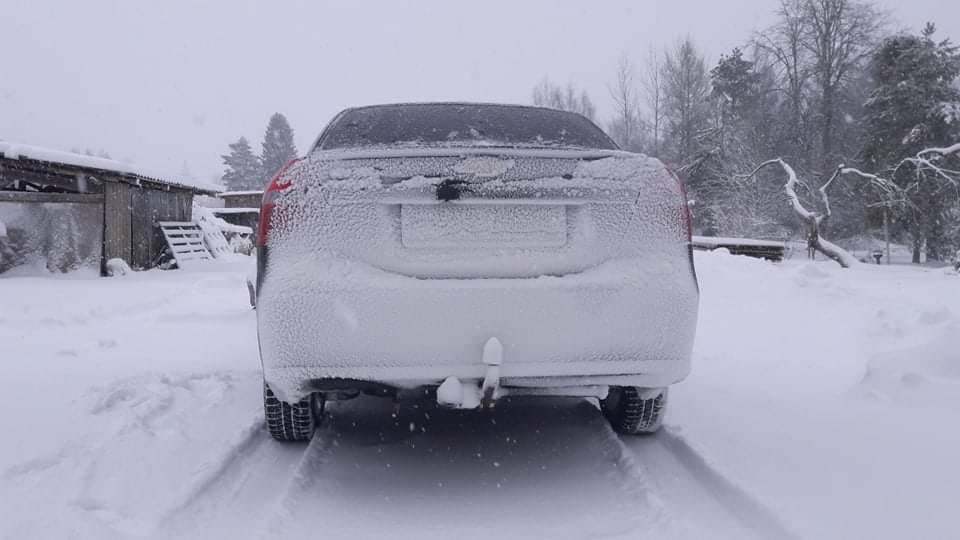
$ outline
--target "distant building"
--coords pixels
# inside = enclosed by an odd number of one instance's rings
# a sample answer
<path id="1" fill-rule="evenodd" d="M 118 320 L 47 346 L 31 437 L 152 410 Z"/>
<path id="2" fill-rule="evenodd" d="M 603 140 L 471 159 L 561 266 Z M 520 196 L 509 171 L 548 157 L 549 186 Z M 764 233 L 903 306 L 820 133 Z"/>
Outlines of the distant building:
<path id="1" fill-rule="evenodd" d="M 121 258 L 135 269 L 146 269 L 155 266 L 166 248 L 164 237 L 154 223 L 158 221 L 191 221 L 193 195 L 215 195 L 219 190 L 214 186 L 162 179 L 123 162 L 0 141 L 0 220 L 7 232 L 0 239 L 0 273 L 24 264 L 43 264 L 50 271 L 66 271 L 90 265 L 104 273 L 106 260 Z"/>
<path id="2" fill-rule="evenodd" d="M 224 202 L 224 208 L 210 208 L 217 216 L 232 224 L 250 227 L 256 232 L 259 220 L 259 211 L 263 194 L 263 190 L 253 190 L 251 191 L 231 191 L 223 192 L 218 195 Z"/>

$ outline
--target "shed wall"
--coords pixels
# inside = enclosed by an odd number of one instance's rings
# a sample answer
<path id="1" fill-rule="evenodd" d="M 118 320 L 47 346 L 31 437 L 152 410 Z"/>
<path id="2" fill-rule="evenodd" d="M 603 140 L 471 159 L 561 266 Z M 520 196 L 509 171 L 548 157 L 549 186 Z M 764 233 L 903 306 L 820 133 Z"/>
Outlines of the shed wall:
<path id="1" fill-rule="evenodd" d="M 227 208 L 260 208 L 262 197 L 262 193 L 256 193 L 254 194 L 220 196 L 224 201 L 224 206 Z"/>
<path id="2" fill-rule="evenodd" d="M 192 192 L 179 190 L 158 190 L 141 188 L 133 190 L 132 201 L 132 239 L 130 264 L 135 268 L 143 269 L 152 267 L 154 261 L 166 246 L 162 232 L 154 225 L 158 221 L 190 221 L 192 217 Z"/>
<path id="3" fill-rule="evenodd" d="M 104 243 L 103 256 L 105 261 L 115 258 L 120 258 L 129 263 L 131 259 L 131 192 L 129 184 L 117 182 L 106 182 L 104 186 Z"/>

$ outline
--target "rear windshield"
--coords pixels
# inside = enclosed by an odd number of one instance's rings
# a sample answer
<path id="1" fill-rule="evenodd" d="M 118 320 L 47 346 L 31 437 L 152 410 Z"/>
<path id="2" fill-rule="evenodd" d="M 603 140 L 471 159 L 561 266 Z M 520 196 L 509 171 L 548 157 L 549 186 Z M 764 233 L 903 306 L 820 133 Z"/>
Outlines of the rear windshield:
<path id="1" fill-rule="evenodd" d="M 581 115 L 562 111 L 521 106 L 458 104 L 405 104 L 367 107 L 348 110 L 337 118 L 322 135 L 315 148 L 324 150 L 344 148 L 395 145 L 550 147 L 576 147 L 598 149 L 617 149 L 615 143 L 593 123 Z"/>

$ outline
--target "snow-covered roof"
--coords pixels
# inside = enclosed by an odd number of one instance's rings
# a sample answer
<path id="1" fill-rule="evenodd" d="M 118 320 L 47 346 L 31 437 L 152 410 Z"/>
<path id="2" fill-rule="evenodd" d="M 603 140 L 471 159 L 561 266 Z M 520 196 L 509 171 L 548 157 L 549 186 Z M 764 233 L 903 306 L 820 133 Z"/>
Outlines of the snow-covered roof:
<path id="1" fill-rule="evenodd" d="M 119 161 L 108 159 L 7 141 L 0 141 L 0 152 L 5 158 L 14 160 L 25 159 L 91 169 L 114 172 L 161 184 L 188 188 L 206 192 L 218 192 L 222 189 L 210 183 L 189 179 L 169 180 L 142 167 Z"/>
<path id="2" fill-rule="evenodd" d="M 258 195 L 258 196 L 263 194 L 263 190 L 247 190 L 245 191 L 228 191 L 219 193 L 218 196 L 222 197 L 239 196 L 247 196 Z"/>
<path id="3" fill-rule="evenodd" d="M 215 214 L 236 214 L 255 213 L 259 213 L 259 208 L 241 208 L 208 208 Z"/>

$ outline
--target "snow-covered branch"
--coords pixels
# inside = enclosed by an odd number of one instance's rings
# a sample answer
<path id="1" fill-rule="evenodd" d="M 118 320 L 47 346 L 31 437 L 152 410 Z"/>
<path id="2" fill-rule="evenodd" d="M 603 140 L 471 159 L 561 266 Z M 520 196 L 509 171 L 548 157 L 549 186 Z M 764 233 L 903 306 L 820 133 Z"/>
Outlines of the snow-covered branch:
<path id="1" fill-rule="evenodd" d="M 748 179 L 753 177 L 763 169 L 771 165 L 775 164 L 780 166 L 788 176 L 788 180 L 784 187 L 788 197 L 795 212 L 801 216 L 804 220 L 814 219 L 818 218 L 816 214 L 806 209 L 802 204 L 796 192 L 796 185 L 800 183 L 797 175 L 794 169 L 781 158 L 776 158 L 764 162 L 759 165 L 749 174 L 742 177 Z"/>
<path id="2" fill-rule="evenodd" d="M 948 147 L 936 147 L 930 148 L 920 151 L 917 155 L 918 157 L 922 156 L 926 154 L 937 154 L 941 156 L 952 155 L 950 154 L 960 153 L 960 143 L 956 143 Z"/>
<path id="3" fill-rule="evenodd" d="M 883 193 L 885 199 L 893 200 L 901 195 L 901 189 L 893 181 L 878 176 L 874 174 L 864 172 L 856 168 L 840 165 L 835 174 L 835 178 L 837 175 L 850 174 L 855 175 L 868 181 L 871 186 L 876 188 Z"/>
<path id="4" fill-rule="evenodd" d="M 807 209 L 803 204 L 796 191 L 796 187 L 800 182 L 799 178 L 794 169 L 780 157 L 760 164 L 748 177 L 754 176 L 763 168 L 773 165 L 778 165 L 787 175 L 788 179 L 784 186 L 784 190 L 795 213 L 808 225 L 808 246 L 822 253 L 845 268 L 856 265 L 858 261 L 847 251 L 821 237 L 819 231 L 821 222 L 830 215 L 829 198 L 826 191 L 829 186 L 841 173 L 839 168 L 830 179 L 821 186 L 818 190 L 826 208 L 826 213 L 822 214 Z"/>
<path id="5" fill-rule="evenodd" d="M 951 155 L 960 154 L 960 142 L 946 147 L 933 147 L 920 150 L 915 156 L 906 158 L 897 163 L 891 170 L 891 176 L 895 176 L 905 165 L 913 165 L 915 169 L 915 181 L 903 189 L 908 192 L 918 189 L 925 171 L 931 171 L 935 176 L 955 189 L 960 188 L 960 171 L 949 169 L 939 164 L 938 160 Z"/>
<path id="6" fill-rule="evenodd" d="M 925 173 L 932 174 L 934 178 L 960 191 L 960 172 L 941 166 L 940 159 L 953 155 L 960 155 L 960 142 L 949 146 L 927 148 L 897 163 L 889 172 L 891 178 L 885 178 L 876 174 L 865 172 L 857 168 L 839 165 L 828 180 L 815 190 L 825 211 L 819 212 L 806 208 L 797 192 L 797 185 L 807 186 L 799 178 L 795 170 L 781 158 L 767 160 L 756 167 L 751 173 L 740 178 L 753 178 L 765 167 L 776 166 L 782 169 L 787 176 L 784 191 L 794 211 L 808 225 L 808 245 L 839 263 L 842 267 L 848 267 L 857 263 L 856 259 L 846 251 L 821 237 L 819 231 L 821 223 L 831 216 L 831 206 L 828 191 L 834 183 L 846 176 L 854 176 L 865 181 L 879 192 L 883 200 L 879 205 L 890 207 L 897 205 L 912 205 L 909 197 L 912 192 L 918 190 L 922 180 L 927 177 Z M 915 181 L 905 186 L 899 185 L 891 179 L 905 166 L 914 166 Z"/>

